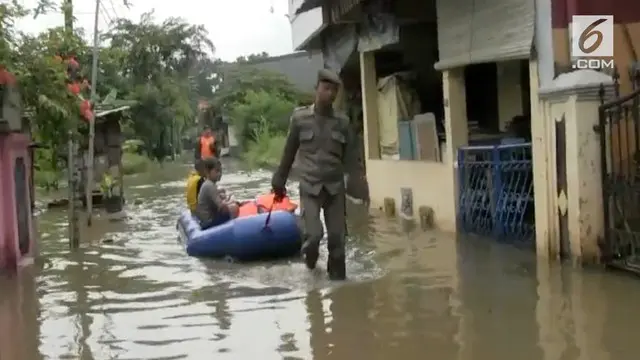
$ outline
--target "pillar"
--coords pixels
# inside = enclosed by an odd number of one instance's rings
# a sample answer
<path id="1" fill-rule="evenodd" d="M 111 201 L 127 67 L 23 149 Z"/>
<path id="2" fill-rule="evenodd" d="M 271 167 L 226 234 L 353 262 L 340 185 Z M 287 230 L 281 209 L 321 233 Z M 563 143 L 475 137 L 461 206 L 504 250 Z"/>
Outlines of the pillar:
<path id="1" fill-rule="evenodd" d="M 549 122 L 553 120 L 556 124 L 555 129 L 551 129 L 555 145 L 555 157 L 548 156 L 553 159 L 551 168 L 555 166 L 557 195 L 554 208 L 558 218 L 556 230 L 560 238 L 559 245 L 566 244 L 564 250 L 577 263 L 594 263 L 600 259 L 598 240 L 604 233 L 603 205 L 601 171 L 600 139 L 594 128 L 599 122 L 598 108 L 600 102 L 598 93 L 601 84 L 612 85 L 612 79 L 607 75 L 591 70 L 582 70 L 561 75 L 552 82 L 550 87 L 541 89 L 539 93 L 542 100 L 548 104 L 550 117 L 542 120 Z"/>
<path id="2" fill-rule="evenodd" d="M 553 124 L 546 113 L 547 103 L 541 103 L 538 93 L 540 87 L 540 80 L 538 64 L 538 60 L 532 59 L 529 63 L 530 89 L 531 121 L 533 174 L 535 213 L 535 226 L 536 232 L 535 236 L 537 253 L 539 257 L 555 256 L 557 251 L 551 251 L 551 244 L 555 242 L 553 235 L 555 209 L 551 207 L 552 200 L 556 197 L 552 174 L 554 169 L 550 168 L 550 157 L 555 150 L 550 133 L 550 129 Z"/>
<path id="3" fill-rule="evenodd" d="M 450 164 L 452 170 L 450 174 L 453 185 L 453 197 L 454 205 L 452 214 L 449 214 L 444 218 L 457 219 L 458 197 L 457 160 L 457 151 L 460 146 L 464 146 L 468 144 L 468 123 L 466 111 L 466 100 L 464 74 L 464 68 L 456 68 L 443 71 L 443 98 L 445 122 L 446 142 L 443 157 L 443 162 L 448 165 Z"/>
<path id="4" fill-rule="evenodd" d="M 506 131 L 508 125 L 514 116 L 523 114 L 522 101 L 521 68 L 519 60 L 513 61 L 497 62 L 497 82 L 498 100 L 499 130 Z"/>
<path id="5" fill-rule="evenodd" d="M 378 110 L 377 101 L 377 76 L 376 72 L 374 52 L 360 52 L 361 91 L 363 110 L 363 120 L 365 151 L 365 161 L 372 159 L 380 159 Z"/>

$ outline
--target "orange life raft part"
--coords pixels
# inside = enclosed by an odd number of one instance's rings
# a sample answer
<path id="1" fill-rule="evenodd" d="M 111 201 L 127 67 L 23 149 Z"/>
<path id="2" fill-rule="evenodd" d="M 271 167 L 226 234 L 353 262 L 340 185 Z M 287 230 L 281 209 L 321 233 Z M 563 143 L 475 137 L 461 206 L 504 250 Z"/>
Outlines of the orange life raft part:
<path id="1" fill-rule="evenodd" d="M 281 201 L 275 202 L 275 195 L 273 194 L 260 195 L 255 201 L 248 201 L 242 204 L 239 208 L 239 213 L 238 217 L 242 217 L 251 216 L 270 211 L 271 210 L 278 210 L 287 211 L 293 213 L 297 209 L 298 205 L 285 196 Z"/>

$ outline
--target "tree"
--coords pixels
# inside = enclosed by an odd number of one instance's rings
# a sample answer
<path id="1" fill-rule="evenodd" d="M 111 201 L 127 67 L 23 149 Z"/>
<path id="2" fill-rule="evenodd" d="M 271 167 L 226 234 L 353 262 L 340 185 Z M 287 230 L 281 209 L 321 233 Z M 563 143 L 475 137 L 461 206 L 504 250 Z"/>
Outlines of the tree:
<path id="1" fill-rule="evenodd" d="M 217 75 L 220 62 L 212 58 L 215 49 L 203 25 L 194 25 L 176 17 L 162 22 L 155 21 L 152 13 L 146 13 L 137 22 L 126 19 L 116 19 L 114 27 L 102 37 L 109 45 L 100 49 L 99 78 L 97 92 L 99 104 L 137 101 L 138 105 L 132 109 L 131 121 L 126 125 L 134 137 L 144 141 L 148 152 L 152 152 L 159 158 L 166 156 L 170 150 L 168 144 L 175 143 L 181 133 L 194 124 L 197 102 L 200 97 L 211 98 L 222 77 Z M 69 87 L 88 99 L 90 89 L 86 81 L 83 89 L 68 84 L 68 70 L 70 58 L 79 63 L 78 76 L 87 80 L 91 68 L 92 54 L 80 28 L 71 32 L 61 27 L 48 30 L 36 36 L 21 34 L 14 27 L 14 21 L 20 17 L 40 14 L 55 7 L 50 0 L 40 0 L 36 9 L 28 10 L 15 0 L 0 4 L 0 67 L 14 73 L 19 84 L 25 109 L 30 117 L 36 139 L 48 149 L 37 154 L 45 154 L 46 166 L 55 171 L 60 167 L 58 154 L 64 154 L 60 150 L 66 143 L 68 130 L 73 129 L 81 121 L 78 97 L 65 90 Z"/>
<path id="2" fill-rule="evenodd" d="M 222 109 L 228 110 L 244 100 L 249 91 L 257 92 L 262 91 L 278 94 L 283 99 L 300 105 L 310 103 L 310 94 L 306 94 L 299 91 L 284 75 L 277 73 L 248 66 L 244 66 L 237 64 L 228 64 L 222 67 L 220 85 L 214 96 L 214 105 Z"/>
<path id="3" fill-rule="evenodd" d="M 243 146 L 255 140 L 256 129 L 260 128 L 274 134 L 281 134 L 288 129 L 288 119 L 294 106 L 310 104 L 312 99 L 310 94 L 302 93 L 281 74 L 253 67 L 241 62 L 237 63 L 225 64 L 221 67 L 220 85 L 214 95 L 213 107 L 222 113 L 229 115 Z"/>
<path id="4" fill-rule="evenodd" d="M 249 142 L 256 142 L 259 136 L 263 136 L 266 134 L 285 134 L 288 129 L 290 116 L 296 104 L 277 93 L 261 90 L 257 91 L 249 90 L 246 94 L 244 98 L 233 107 L 230 115 L 243 146 L 246 147 Z"/>
<path id="5" fill-rule="evenodd" d="M 251 54 L 247 56 L 241 56 L 237 57 L 235 63 L 237 64 L 248 63 L 263 59 L 269 58 L 269 54 L 266 52 L 260 52 L 262 53 Z"/>
<path id="6" fill-rule="evenodd" d="M 170 150 L 166 145 L 195 122 L 195 112 L 198 98 L 205 96 L 210 97 L 217 82 L 216 75 L 216 63 L 210 58 L 215 49 L 204 26 L 190 24 L 179 18 L 170 18 L 161 23 L 154 22 L 153 13 L 142 14 L 139 23 L 126 19 L 118 19 L 113 28 L 104 38 L 110 40 L 110 46 L 107 51 L 114 59 L 114 68 L 121 78 L 114 77 L 113 86 L 126 89 L 123 96 L 137 100 L 139 105 L 134 109 L 132 129 L 147 146 L 147 151 L 153 153 L 159 160 L 167 155 Z"/>
<path id="7" fill-rule="evenodd" d="M 72 122 L 80 120 L 79 99 L 67 90 L 67 71 L 70 64 L 58 55 L 63 51 L 70 53 L 80 53 L 87 50 L 80 32 L 68 33 L 59 28 L 54 28 L 35 36 L 19 34 L 15 31 L 14 23 L 17 18 L 40 12 L 49 4 L 42 1 L 36 10 L 28 11 L 16 1 L 0 5 L 0 56 L 0 64 L 14 74 L 19 85 L 23 107 L 30 118 L 36 140 L 47 148 L 46 157 L 39 159 L 39 165 L 56 172 L 59 167 L 58 160 L 61 145 L 65 142 Z"/>

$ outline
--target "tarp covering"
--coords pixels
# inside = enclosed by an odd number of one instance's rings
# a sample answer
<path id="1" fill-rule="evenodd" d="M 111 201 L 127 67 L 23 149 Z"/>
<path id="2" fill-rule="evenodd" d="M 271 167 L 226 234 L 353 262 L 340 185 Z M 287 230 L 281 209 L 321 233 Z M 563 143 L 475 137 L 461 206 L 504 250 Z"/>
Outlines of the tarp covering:
<path id="1" fill-rule="evenodd" d="M 394 15 L 386 11 L 384 2 L 378 0 L 369 2 L 363 6 L 363 11 L 365 15 L 363 20 L 359 27 L 358 51 L 362 52 L 378 50 L 385 46 L 398 43 L 399 41 L 399 26 Z"/>
<path id="2" fill-rule="evenodd" d="M 420 104 L 417 93 L 411 88 L 407 82 L 409 75 L 408 73 L 397 73 L 378 80 L 378 113 L 380 145 L 381 154 L 383 158 L 399 158 L 399 142 L 398 121 L 410 121 L 414 116 L 420 112 Z"/>
<path id="3" fill-rule="evenodd" d="M 356 49 L 358 39 L 355 25 L 348 25 L 327 33 L 322 50 L 325 67 L 332 70 L 337 73 L 340 73 L 349 57 Z"/>

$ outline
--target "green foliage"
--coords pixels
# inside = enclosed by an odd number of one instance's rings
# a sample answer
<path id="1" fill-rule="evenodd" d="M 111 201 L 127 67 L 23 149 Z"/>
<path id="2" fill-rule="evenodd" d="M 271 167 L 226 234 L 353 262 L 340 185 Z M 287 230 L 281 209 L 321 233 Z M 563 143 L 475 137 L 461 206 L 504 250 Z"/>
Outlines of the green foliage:
<path id="1" fill-rule="evenodd" d="M 299 92 L 283 75 L 242 65 L 226 65 L 221 83 L 215 97 L 215 104 L 228 115 L 232 126 L 234 126 L 240 143 L 244 150 L 244 158 L 250 166 L 275 166 L 280 159 L 285 142 L 291 114 L 295 107 L 311 103 L 311 95 Z M 260 54 L 255 57 L 263 57 L 267 54 Z"/>
<path id="2" fill-rule="evenodd" d="M 103 175 L 102 181 L 100 183 L 100 189 L 102 194 L 105 198 L 109 198 L 113 196 L 118 186 L 118 181 L 108 172 Z"/>
<path id="3" fill-rule="evenodd" d="M 34 175 L 34 181 L 36 186 L 47 191 L 58 189 L 64 173 L 56 166 L 57 162 L 55 159 L 56 155 L 54 151 L 46 148 L 38 149 L 34 161 L 35 174 Z"/>
<path id="4" fill-rule="evenodd" d="M 123 152 L 127 153 L 136 154 L 142 154 L 145 145 L 143 141 L 138 139 L 131 139 L 129 140 L 125 140 L 123 143 L 122 148 Z"/>
<path id="5" fill-rule="evenodd" d="M 204 26 L 188 24 L 181 18 L 170 18 L 161 23 L 156 22 L 152 13 L 143 14 L 138 23 L 125 19 L 118 19 L 112 29 L 106 36 L 111 42 L 107 53 L 112 55 L 115 64 L 111 73 L 117 73 L 126 80 L 124 85 L 114 81 L 113 86 L 124 90 L 123 96 L 137 101 L 137 105 L 132 111 L 133 122 L 127 126 L 137 137 L 146 144 L 146 152 L 161 160 L 171 152 L 170 144 L 177 146 L 182 133 L 195 124 L 197 99 L 204 96 L 211 97 L 216 81 L 216 64 L 210 56 L 215 49 Z"/>
<path id="6" fill-rule="evenodd" d="M 277 93 L 270 93 L 263 90 L 255 91 L 249 90 L 245 95 L 231 110 L 231 120 L 236 129 L 236 131 L 243 146 L 246 146 L 251 141 L 257 141 L 259 136 L 264 136 L 264 134 L 285 134 L 289 125 L 289 119 L 296 104 Z"/>
<path id="7" fill-rule="evenodd" d="M 246 97 L 249 92 L 258 92 L 263 91 L 277 95 L 281 98 L 297 105 L 310 104 L 312 99 L 310 95 L 301 92 L 292 85 L 284 75 L 260 69 L 245 65 L 229 64 L 223 66 L 221 84 L 216 92 L 213 105 L 217 108 L 227 112 L 231 110 L 240 103 L 246 102 Z"/>
<path id="8" fill-rule="evenodd" d="M 45 175 L 35 178 L 48 188 L 57 188 L 61 174 L 59 158 L 64 154 L 63 146 L 66 142 L 71 125 L 79 120 L 80 115 L 79 100 L 67 91 L 66 78 L 66 65 L 56 55 L 63 51 L 70 53 L 79 53 L 85 50 L 81 32 L 71 32 L 58 28 L 53 28 L 34 36 L 24 34 L 15 30 L 16 19 L 27 16 L 36 16 L 52 7 L 48 1 L 40 0 L 35 10 L 28 11 L 19 1 L 6 2 L 0 5 L 0 65 L 15 75 L 21 96 L 22 104 L 26 114 L 29 118 L 35 140 L 49 151 L 37 150 L 35 163 Z"/>
<path id="9" fill-rule="evenodd" d="M 154 166 L 152 161 L 146 156 L 133 153 L 123 153 L 122 160 L 122 170 L 124 175 L 130 175 L 142 173 L 149 171 Z"/>
<path id="10" fill-rule="evenodd" d="M 238 64 L 254 62 L 254 61 L 268 58 L 269 54 L 266 52 L 263 52 L 255 54 L 251 54 L 247 56 L 241 56 L 237 57 L 235 63 Z"/>
<path id="11" fill-rule="evenodd" d="M 246 150 L 243 154 L 243 158 L 249 167 L 253 168 L 258 167 L 274 167 L 278 165 L 286 142 L 286 133 L 274 132 L 266 119 L 262 116 L 253 131 L 252 140 L 248 142 Z"/>
<path id="12" fill-rule="evenodd" d="M 155 20 L 152 13 L 146 13 L 137 21 L 117 18 L 102 40 L 108 45 L 100 49 L 96 105 L 116 107 L 118 103 L 133 103 L 129 118 L 124 119 L 123 130 L 126 137 L 142 140 L 145 152 L 160 160 L 173 151 L 172 147 L 180 147 L 181 136 L 188 128 L 194 128 L 197 100 L 202 97 L 211 98 L 221 78 L 218 74 L 220 61 L 213 61 L 212 55 L 215 49 L 204 26 L 190 24 L 179 18 L 170 18 L 161 22 Z M 65 168 L 66 146 L 69 132 L 75 132 L 76 126 L 80 125 L 80 136 L 86 136 L 87 127 L 80 119 L 79 106 L 81 100 L 67 92 L 67 66 L 56 55 L 75 56 L 80 65 L 79 74 L 81 78 L 90 78 L 92 58 L 91 46 L 84 41 L 83 29 L 68 30 L 61 27 L 50 29 L 33 37 L 16 31 L 14 24 L 21 17 L 38 15 L 51 11 L 67 13 L 69 6 L 48 0 L 38 0 L 35 9 L 29 10 L 18 0 L 0 3 L 0 65 L 16 75 L 25 109 L 30 119 L 35 140 L 48 150 L 38 150 L 36 161 L 42 170 L 56 175 L 43 177 L 46 184 L 61 177 L 61 169 Z M 86 99 L 89 95 L 89 86 L 81 93 Z M 135 167 L 142 167 L 142 160 L 134 160 Z"/>
<path id="13" fill-rule="evenodd" d="M 107 33 L 103 34 L 103 43 L 109 44 L 100 49 L 96 105 L 114 107 L 121 103 L 133 104 L 127 117 L 123 119 L 123 132 L 128 139 L 135 139 L 136 143 L 129 143 L 123 160 L 126 174 L 146 171 L 152 163 L 143 153 L 160 160 L 175 150 L 180 150 L 181 140 L 197 130 L 198 100 L 207 99 L 215 110 L 208 114 L 218 119 L 229 114 L 240 131 L 243 144 L 264 150 L 278 147 L 277 140 L 286 130 L 291 110 L 296 106 L 310 103 L 310 95 L 301 93 L 281 75 L 256 69 L 247 63 L 269 56 L 265 52 L 239 58 L 235 64 L 225 64 L 211 57 L 215 50 L 203 25 L 190 24 L 178 17 L 157 22 L 152 13 L 145 13 L 137 21 L 117 18 Z M 17 19 L 26 16 L 34 16 L 51 11 L 60 11 L 67 14 L 70 9 L 50 0 L 38 0 L 36 9 L 28 10 L 17 0 L 0 4 L 0 64 L 16 75 L 25 109 L 30 118 L 35 140 L 45 147 L 37 151 L 36 163 L 42 173 L 41 182 L 55 188 L 65 166 L 66 144 L 69 133 L 74 133 L 80 124 L 79 136 L 86 136 L 86 125 L 80 120 L 79 99 L 68 92 L 66 66 L 56 55 L 75 56 L 80 64 L 79 76 L 90 79 L 92 56 L 91 46 L 84 41 L 83 29 L 53 28 L 35 36 L 26 35 L 16 31 L 14 24 Z M 86 99 L 90 90 L 87 86 L 82 94 Z M 266 148 L 265 142 L 273 144 Z"/>

